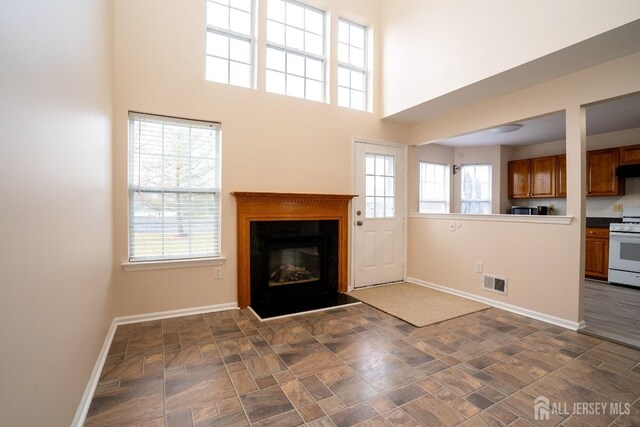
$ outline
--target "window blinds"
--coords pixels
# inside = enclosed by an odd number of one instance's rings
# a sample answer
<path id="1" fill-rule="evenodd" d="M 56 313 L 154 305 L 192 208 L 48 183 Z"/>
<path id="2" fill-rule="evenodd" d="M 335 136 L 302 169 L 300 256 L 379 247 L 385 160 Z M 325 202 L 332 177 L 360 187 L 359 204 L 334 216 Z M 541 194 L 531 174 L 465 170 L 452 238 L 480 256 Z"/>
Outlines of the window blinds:
<path id="1" fill-rule="evenodd" d="M 134 113 L 129 113 L 129 261 L 141 261 L 215 257 L 220 255 L 220 124 Z"/>

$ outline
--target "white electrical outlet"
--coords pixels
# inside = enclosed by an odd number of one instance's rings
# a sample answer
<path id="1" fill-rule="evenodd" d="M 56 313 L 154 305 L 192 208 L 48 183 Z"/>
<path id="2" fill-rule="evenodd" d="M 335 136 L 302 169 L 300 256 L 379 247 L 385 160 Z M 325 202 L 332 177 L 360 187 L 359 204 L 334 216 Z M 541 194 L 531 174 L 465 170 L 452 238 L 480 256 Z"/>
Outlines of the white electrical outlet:
<path id="1" fill-rule="evenodd" d="M 222 271 L 222 267 L 219 266 L 214 268 L 214 279 L 221 279 L 223 276 Z"/>
<path id="2" fill-rule="evenodd" d="M 483 271 L 483 262 L 475 262 L 475 269 L 476 273 L 482 273 Z"/>

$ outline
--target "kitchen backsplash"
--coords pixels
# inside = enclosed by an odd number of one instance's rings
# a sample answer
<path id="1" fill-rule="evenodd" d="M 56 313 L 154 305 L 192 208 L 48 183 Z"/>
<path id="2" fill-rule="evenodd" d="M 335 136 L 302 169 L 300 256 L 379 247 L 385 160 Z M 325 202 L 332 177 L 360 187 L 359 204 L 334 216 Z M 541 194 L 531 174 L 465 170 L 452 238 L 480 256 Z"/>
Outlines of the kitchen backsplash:
<path id="1" fill-rule="evenodd" d="M 625 184 L 625 195 L 617 197 L 588 197 L 586 204 L 586 217 L 622 217 L 622 212 L 614 212 L 614 205 L 620 204 L 624 207 L 640 207 L 640 178 L 627 178 Z M 566 199 L 551 198 L 553 199 L 524 199 L 512 200 L 513 204 L 519 206 L 548 206 L 553 205 L 554 207 L 550 214 L 555 215 L 567 215 Z"/>

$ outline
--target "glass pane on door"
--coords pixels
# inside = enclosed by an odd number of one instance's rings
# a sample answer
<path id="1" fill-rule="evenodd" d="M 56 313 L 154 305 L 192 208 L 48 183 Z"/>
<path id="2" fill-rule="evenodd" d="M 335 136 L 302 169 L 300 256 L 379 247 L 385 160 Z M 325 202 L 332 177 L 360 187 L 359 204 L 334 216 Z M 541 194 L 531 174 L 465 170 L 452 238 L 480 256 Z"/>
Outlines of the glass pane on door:
<path id="1" fill-rule="evenodd" d="M 379 154 L 367 153 L 365 157 L 366 170 L 365 171 L 365 189 L 366 197 L 365 218 L 369 219 L 374 218 L 391 218 L 395 217 L 395 157 Z"/>

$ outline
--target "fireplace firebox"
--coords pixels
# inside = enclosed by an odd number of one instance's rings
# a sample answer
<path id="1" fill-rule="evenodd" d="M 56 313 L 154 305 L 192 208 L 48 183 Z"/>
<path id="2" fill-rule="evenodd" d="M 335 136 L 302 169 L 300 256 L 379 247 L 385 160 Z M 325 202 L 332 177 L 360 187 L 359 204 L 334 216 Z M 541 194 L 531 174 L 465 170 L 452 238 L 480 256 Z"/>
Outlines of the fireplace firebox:
<path id="1" fill-rule="evenodd" d="M 329 295 L 335 295 L 338 291 L 338 220 L 304 220 L 302 221 L 253 221 L 250 226 L 250 266 L 251 288 L 251 306 L 254 310 L 271 311 L 281 305 L 299 305 L 306 300 L 312 304 L 314 299 Z"/>

